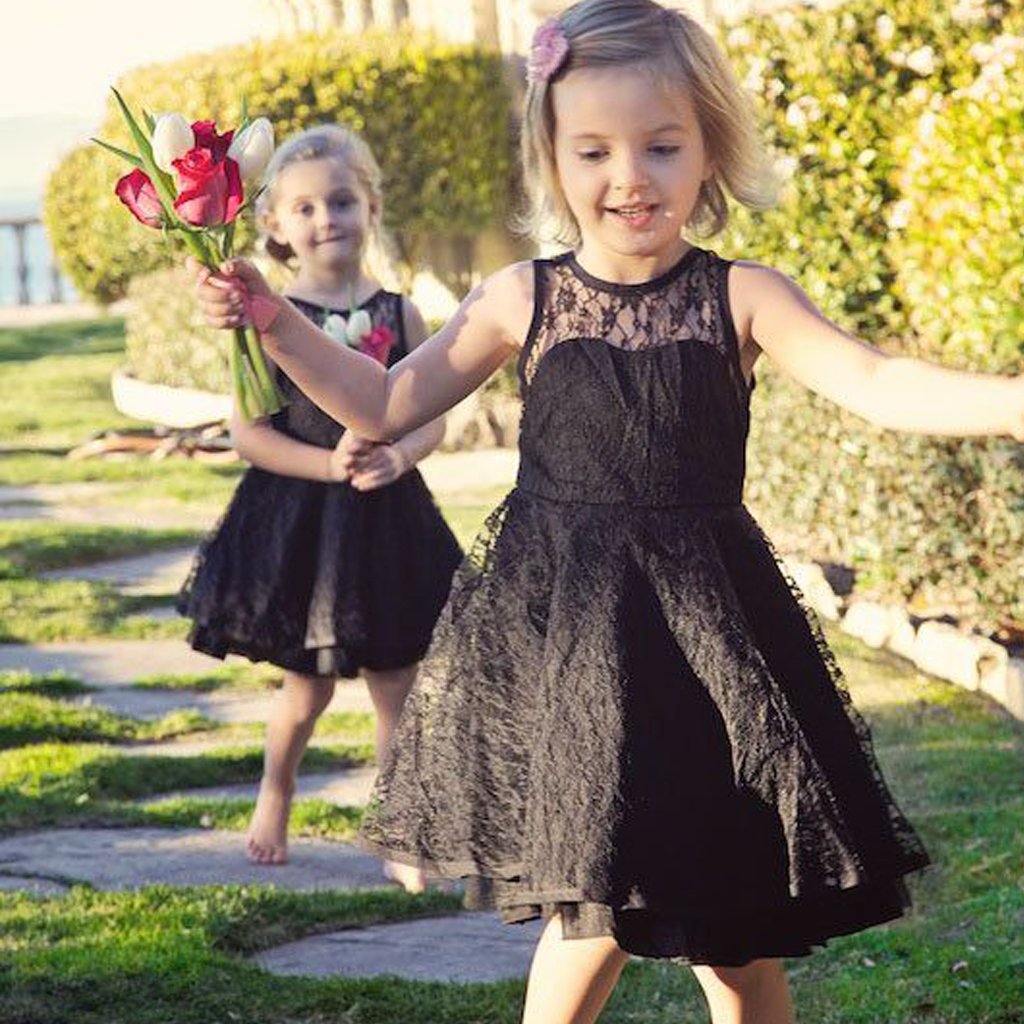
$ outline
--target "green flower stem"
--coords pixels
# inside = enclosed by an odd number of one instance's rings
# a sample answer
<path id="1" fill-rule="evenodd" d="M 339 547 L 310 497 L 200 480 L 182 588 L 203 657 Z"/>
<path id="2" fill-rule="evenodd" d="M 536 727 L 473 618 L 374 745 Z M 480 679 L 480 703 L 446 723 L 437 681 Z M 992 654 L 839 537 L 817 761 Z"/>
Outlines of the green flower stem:
<path id="1" fill-rule="evenodd" d="M 229 361 L 234 397 L 242 417 L 248 421 L 253 417 L 249 404 L 246 385 L 245 370 L 236 331 L 236 336 L 232 338 L 229 347 Z"/>
<path id="2" fill-rule="evenodd" d="M 270 374 L 264 356 L 260 342 L 254 329 L 250 328 L 241 331 L 242 337 L 239 342 L 246 345 L 250 361 L 256 377 L 261 396 L 261 410 L 265 415 L 278 411 L 284 404 L 283 397 Z"/>

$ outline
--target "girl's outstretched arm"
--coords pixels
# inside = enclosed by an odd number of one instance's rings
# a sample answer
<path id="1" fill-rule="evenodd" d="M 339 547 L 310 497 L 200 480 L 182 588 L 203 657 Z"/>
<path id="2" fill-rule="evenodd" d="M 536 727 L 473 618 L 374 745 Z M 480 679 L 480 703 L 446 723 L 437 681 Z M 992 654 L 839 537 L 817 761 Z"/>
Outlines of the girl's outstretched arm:
<path id="1" fill-rule="evenodd" d="M 440 331 L 388 370 L 362 354 L 349 350 L 315 327 L 304 315 L 271 291 L 257 269 L 245 260 L 231 260 L 217 276 L 193 265 L 196 274 L 198 299 L 208 322 L 215 327 L 235 327 L 246 319 L 241 289 L 278 305 L 265 319 L 260 338 L 271 357 L 318 406 L 358 435 L 376 440 L 392 440 L 441 415 L 483 383 L 521 344 L 526 335 L 533 309 L 533 275 L 530 263 L 515 264 L 493 275 L 470 293 L 449 322 Z"/>
<path id="2" fill-rule="evenodd" d="M 812 390 L 882 427 L 918 433 L 955 436 L 1008 434 L 1024 441 L 1024 376 L 1005 377 L 957 371 L 914 358 L 890 356 L 847 333 L 825 317 L 795 283 L 780 272 L 758 264 L 739 261 L 730 274 L 729 295 L 739 334 L 762 350 L 787 373 Z"/>

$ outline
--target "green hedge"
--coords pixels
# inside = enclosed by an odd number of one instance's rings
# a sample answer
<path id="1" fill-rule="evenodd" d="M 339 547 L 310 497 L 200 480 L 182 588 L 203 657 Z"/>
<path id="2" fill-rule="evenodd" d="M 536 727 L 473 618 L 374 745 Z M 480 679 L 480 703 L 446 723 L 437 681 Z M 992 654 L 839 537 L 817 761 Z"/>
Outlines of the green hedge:
<path id="1" fill-rule="evenodd" d="M 385 172 L 385 221 L 407 263 L 414 266 L 429 235 L 466 236 L 504 219 L 512 171 L 509 94 L 501 57 L 474 47 L 429 41 L 404 31 L 390 34 L 311 35 L 235 47 L 131 72 L 118 83 L 129 104 L 159 112 L 178 109 L 192 119 L 212 117 L 223 127 L 237 120 L 243 95 L 253 114 L 269 116 L 279 140 L 311 124 L 340 121 L 363 133 Z M 157 233 L 134 222 L 113 195 L 114 182 L 127 168 L 92 144 L 73 151 L 55 170 L 46 189 L 44 216 L 57 259 L 80 292 L 107 303 L 124 295 L 130 280 L 137 274 L 175 262 L 180 256 Z M 97 135 L 118 145 L 129 141 L 112 102 Z M 239 233 L 239 243 L 252 242 L 251 230 Z"/>
<path id="2" fill-rule="evenodd" d="M 128 296 L 131 301 L 125 323 L 126 371 L 141 380 L 177 387 L 197 388 L 226 394 L 231 388 L 226 354 L 230 333 L 207 327 L 198 314 L 188 276 L 182 267 L 174 267 L 155 271 L 134 278 L 128 286 Z"/>
<path id="3" fill-rule="evenodd" d="M 973 18 L 965 5 L 856 0 L 830 12 L 801 11 L 745 23 L 731 32 L 726 44 L 760 101 L 772 144 L 794 171 L 782 205 L 765 216 L 738 215 L 723 244 L 724 252 L 762 260 L 793 275 L 819 306 L 842 326 L 892 351 L 920 351 L 946 364 L 988 371 L 1024 370 L 1012 336 L 1020 321 L 1020 232 L 1005 212 L 1020 208 L 1020 185 L 1013 182 L 1021 133 L 1014 100 L 995 104 L 982 124 L 967 130 L 970 108 L 951 100 L 948 126 L 935 129 L 943 167 L 907 177 L 921 117 L 976 81 L 980 68 L 975 45 L 1009 31 L 1024 34 L 1023 12 L 1003 3 L 978 4 Z M 991 628 L 1010 622 L 1023 626 L 1024 449 L 1010 442 L 947 440 L 886 433 L 862 422 L 765 368 L 755 403 L 748 498 L 769 531 L 788 551 L 851 563 L 859 569 L 857 590 L 884 598 L 907 600 L 921 612 L 950 611 Z M 964 202 L 935 207 L 933 189 L 953 193 L 974 175 L 979 179 Z M 959 309 L 940 309 L 942 287 L 963 290 Z M 992 251 L 966 268 L 962 255 L 972 249 Z M 986 132 L 1007 132 L 1001 152 Z M 934 277 L 937 268 L 953 265 L 952 276 Z M 910 217 L 905 234 L 893 227 Z"/>

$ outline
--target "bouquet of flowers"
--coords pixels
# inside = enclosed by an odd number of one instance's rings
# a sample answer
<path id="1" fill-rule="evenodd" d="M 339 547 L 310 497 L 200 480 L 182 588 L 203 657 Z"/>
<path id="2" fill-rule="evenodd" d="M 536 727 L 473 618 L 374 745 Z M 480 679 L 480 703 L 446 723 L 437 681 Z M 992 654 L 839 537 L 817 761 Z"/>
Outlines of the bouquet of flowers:
<path id="1" fill-rule="evenodd" d="M 155 117 L 143 111 L 144 130 L 116 89 L 112 90 L 136 147 L 134 154 L 94 138 L 98 144 L 134 165 L 132 170 L 118 180 L 114 192 L 139 222 L 152 228 L 180 234 L 196 259 L 212 270 L 232 255 L 236 219 L 243 210 L 252 206 L 259 193 L 257 186 L 274 148 L 273 128 L 265 117 L 250 121 L 243 101 L 241 125 L 219 134 L 213 121 L 188 122 L 180 112 Z M 247 419 L 271 414 L 281 408 L 284 402 L 264 359 L 259 342 L 251 328 L 236 328 L 230 347 L 230 363 L 234 397 L 241 414 Z M 258 311 L 252 310 L 249 320 L 258 319 Z"/>

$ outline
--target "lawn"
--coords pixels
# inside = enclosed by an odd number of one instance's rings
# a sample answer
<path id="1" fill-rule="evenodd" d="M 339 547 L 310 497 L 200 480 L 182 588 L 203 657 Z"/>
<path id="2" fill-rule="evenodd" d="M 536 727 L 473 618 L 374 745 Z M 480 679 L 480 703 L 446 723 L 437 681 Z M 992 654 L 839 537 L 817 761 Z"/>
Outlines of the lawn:
<path id="1" fill-rule="evenodd" d="M 857 705 L 869 720 L 890 786 L 925 840 L 935 865 L 912 882 L 915 911 L 904 921 L 840 940 L 789 968 L 802 1024 L 1024 1024 L 1024 727 L 984 698 L 923 677 L 906 664 L 837 634 L 831 636 Z M 395 892 L 294 894 L 261 887 L 148 888 L 140 892 L 104 893 L 79 885 L 60 898 L 0 892 L 0 1021 L 10 1024 L 515 1024 L 523 985 L 422 984 L 395 980 L 325 980 L 270 976 L 245 959 L 251 953 L 303 935 L 420 915 L 459 912 L 456 898 L 438 891 L 418 898 Z M 190 710 L 143 722 L 88 705 L 89 688 L 69 677 L 0 673 L 0 836 L 52 826 L 182 826 L 244 830 L 252 802 L 198 796 L 158 799 L 181 791 L 254 780 L 260 771 L 262 727 L 252 724 L 218 725 Z M 174 461 L 68 462 L 59 453 L 96 429 L 120 423 L 103 390 L 123 344 L 116 321 L 0 333 L 0 381 L 13 401 L 0 414 L 7 449 L 0 454 L 0 483 L 103 481 L 102 502 L 146 502 L 203 514 L 224 503 L 241 471 Z M 0 522 L 0 636 L 9 639 L 181 635 L 183 624 L 131 617 L 153 598 L 128 598 L 101 584 L 33 579 L 38 571 L 156 549 L 192 539 L 190 530 L 141 531 L 25 521 Z M 706 1024 L 706 1013 L 690 971 L 672 964 L 631 963 L 601 1024 Z M 372 762 L 373 721 L 368 714 L 324 717 L 302 770 L 329 771 Z M 142 678 L 137 685 L 189 694 L 229 688 L 254 690 L 275 684 L 279 674 L 262 667 L 228 666 L 203 675 Z M 294 834 L 347 840 L 358 827 L 361 810 L 300 799 L 293 818 Z M 493 490 L 460 494 L 443 509 L 465 544 L 498 494 Z M 161 744 L 141 757 L 131 749 L 143 742 Z"/>
<path id="2" fill-rule="evenodd" d="M 1020 1024 L 1024 995 L 1024 792 L 1024 728 L 984 698 L 923 677 L 895 659 L 834 635 L 855 701 L 870 721 L 888 779 L 928 846 L 936 865 L 912 882 L 915 912 L 902 922 L 836 941 L 810 959 L 793 961 L 789 968 L 803 1024 Z M 243 955 L 291 936 L 452 907 L 451 902 L 426 904 L 391 892 L 378 900 L 341 894 L 303 896 L 258 889 L 147 890 L 139 894 L 98 894 L 79 888 L 66 898 L 0 895 L 0 1020 L 30 1024 L 48 1022 L 200 1022 L 240 1020 L 287 1024 L 335 1021 L 513 1024 L 521 994 L 520 984 L 474 985 L 272 978 L 245 962 Z M 163 792 L 252 778 L 258 770 L 259 745 L 189 757 L 130 758 L 115 746 L 59 741 L 60 717 L 42 742 L 0 752 L 0 828 L 7 831 L 47 824 L 180 825 L 244 829 L 251 806 L 248 801 L 186 799 L 157 803 L 145 802 Z M 690 973 L 672 964 L 631 964 L 601 1023 L 697 1024 L 706 1020 Z M 359 810 L 300 800 L 295 821 L 296 833 L 346 840 L 358 825 Z M 371 722 L 365 715 L 333 722 L 333 729 L 347 729 L 347 742 L 311 751 L 307 771 L 367 760 Z M 32 685 L 21 676 L 19 693 Z"/>

